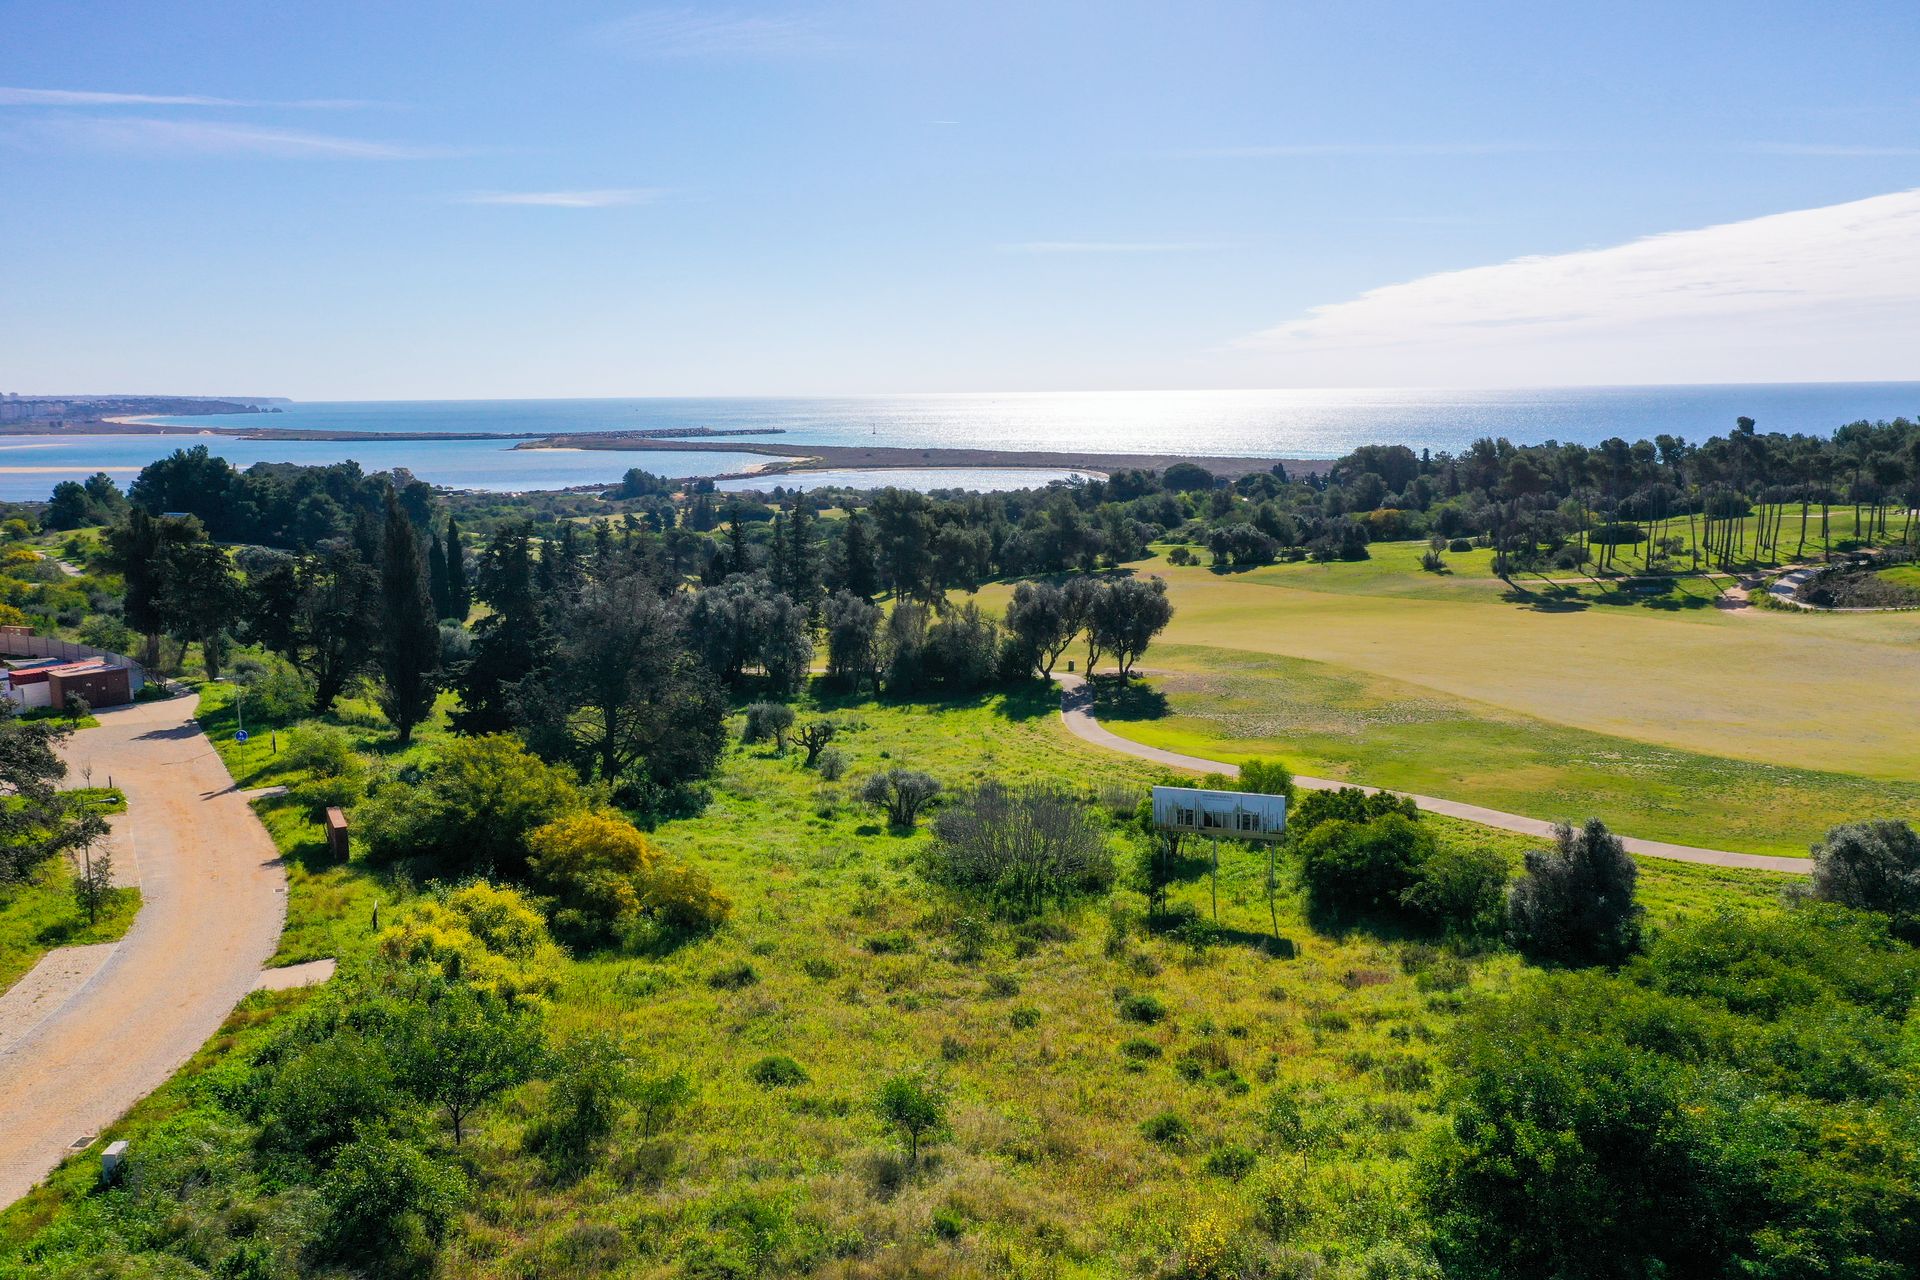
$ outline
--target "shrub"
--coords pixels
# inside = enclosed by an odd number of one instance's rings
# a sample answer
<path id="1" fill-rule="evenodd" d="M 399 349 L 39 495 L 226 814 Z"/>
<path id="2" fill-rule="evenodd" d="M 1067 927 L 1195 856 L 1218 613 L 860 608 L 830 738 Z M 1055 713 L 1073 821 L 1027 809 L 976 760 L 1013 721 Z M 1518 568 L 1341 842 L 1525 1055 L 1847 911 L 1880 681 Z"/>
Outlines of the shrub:
<path id="1" fill-rule="evenodd" d="M 327 725 L 303 724 L 288 730 L 281 753 L 281 763 L 288 768 L 307 771 L 319 777 L 340 777 L 363 773 L 364 766 L 353 748 L 351 740 L 343 730 Z"/>
<path id="2" fill-rule="evenodd" d="M 1473 550 L 1473 542 L 1466 538 L 1455 537 L 1449 540 L 1446 548 L 1449 553 L 1466 553 Z"/>
<path id="3" fill-rule="evenodd" d="M 1044 787 L 1014 789 L 997 782 L 987 782 L 941 813 L 933 823 L 935 840 L 926 857 L 929 878 L 950 888 L 985 898 L 1017 914 L 1035 914 L 1048 904 L 1106 891 L 1113 879 L 1113 858 L 1104 838 L 1089 822 L 1083 805 L 1062 790 Z"/>
<path id="4" fill-rule="evenodd" d="M 234 677 L 245 691 L 245 712 L 258 725 L 285 725 L 310 713 L 313 700 L 313 682 L 288 663 L 275 656 L 264 661 L 248 658 L 235 663 Z"/>
<path id="5" fill-rule="evenodd" d="M 1251 1149 L 1240 1144 L 1229 1143 L 1216 1147 L 1207 1154 L 1202 1167 L 1207 1173 L 1235 1181 L 1242 1179 L 1253 1169 L 1257 1159 L 1256 1153 Z"/>
<path id="6" fill-rule="evenodd" d="M 1640 947 L 1642 910 L 1633 899 L 1638 870 L 1619 840 L 1597 819 L 1590 819 L 1578 833 L 1564 823 L 1557 827 L 1555 848 L 1526 853 L 1526 873 L 1516 884 L 1509 898 L 1508 929 L 1515 946 L 1533 958 L 1571 965 L 1619 964 Z"/>
<path id="7" fill-rule="evenodd" d="M 1148 1141 L 1164 1146 L 1179 1147 L 1186 1145 L 1192 1135 L 1191 1125 L 1174 1112 L 1164 1111 L 1141 1123 L 1140 1132 Z"/>
<path id="8" fill-rule="evenodd" d="M 518 739 L 506 733 L 454 739 L 440 748 L 416 786 L 392 783 L 378 789 L 358 811 L 358 823 L 370 857 L 384 862 L 412 856 L 451 870 L 520 877 L 525 871 L 526 839 L 534 829 L 582 807 L 585 800 L 570 774 L 533 756 Z"/>
<path id="9" fill-rule="evenodd" d="M 1538 975 L 1508 998 L 1476 1006 L 1449 1043 L 1449 1127 L 1423 1161 L 1421 1190 L 1447 1274 L 1497 1277 L 1594 1275 L 1900 1275 L 1920 1248 L 1920 1192 L 1907 1172 L 1920 1154 L 1909 1120 L 1911 1085 L 1891 1083 L 1910 1069 L 1902 1028 L 1910 1028 L 1920 956 L 1891 942 L 1880 923 L 1833 908 L 1699 916 L 1675 925 L 1618 976 L 1591 972 Z M 1866 1142 L 1834 1141 L 1839 1132 L 1876 1134 Z"/>
<path id="10" fill-rule="evenodd" d="M 1011 1026 L 1019 1030 L 1029 1030 L 1039 1025 L 1042 1019 L 1041 1011 L 1031 1006 L 1020 1006 L 1012 1010 L 1009 1019 Z"/>
<path id="11" fill-rule="evenodd" d="M 922 810 L 935 799 L 941 790 L 940 782 L 925 773 L 896 767 L 869 777 L 861 787 L 862 801 L 886 811 L 890 824 L 897 828 L 913 828 Z"/>
<path id="12" fill-rule="evenodd" d="M 1260 759 L 1249 759 L 1240 764 L 1235 789 L 1243 792 L 1284 796 L 1290 799 L 1296 794 L 1292 771 L 1280 762 Z"/>
<path id="13" fill-rule="evenodd" d="M 1402 903 L 1419 918 L 1448 934 L 1462 938 L 1498 938 L 1504 927 L 1508 862 L 1496 851 L 1480 847 L 1443 847 L 1432 852 L 1418 868 L 1414 881 L 1402 893 Z"/>
<path id="14" fill-rule="evenodd" d="M 551 1166 L 560 1171 L 578 1171 L 592 1164 L 610 1137 L 634 1085 L 633 1063 L 617 1039 L 603 1032 L 589 1032 L 565 1042 L 556 1052 L 545 1108 L 530 1143 L 542 1151 Z"/>
<path id="15" fill-rule="evenodd" d="M 1120 1003 L 1120 1014 L 1125 1020 L 1145 1024 L 1156 1024 L 1164 1020 L 1167 1011 L 1163 1002 L 1156 996 L 1150 993 L 1141 993 L 1124 997 Z"/>
<path id="16" fill-rule="evenodd" d="M 723 967 L 709 974 L 707 982 L 710 987 L 719 990 L 738 990 L 756 984 L 759 980 L 758 972 L 750 963 L 743 960 Z"/>
<path id="17" fill-rule="evenodd" d="M 749 1068 L 747 1077 L 755 1083 L 770 1088 L 791 1087 L 806 1084 L 810 1079 L 809 1075 L 797 1061 L 787 1055 L 770 1055 L 760 1059 Z"/>
<path id="18" fill-rule="evenodd" d="M 1143 1037 L 1133 1037 L 1121 1043 L 1119 1050 L 1122 1055 L 1137 1062 L 1162 1057 L 1163 1051 L 1158 1044 Z"/>
<path id="19" fill-rule="evenodd" d="M 1404 896 L 1416 881 L 1422 866 L 1433 854 L 1435 838 L 1413 819 L 1395 811 L 1363 824 L 1337 818 L 1316 825 L 1300 843 L 1301 877 L 1313 909 L 1337 917 L 1398 912 Z"/>
<path id="20" fill-rule="evenodd" d="M 1369 792 L 1353 787 L 1342 787 L 1335 790 L 1307 792 L 1288 814 L 1288 833 L 1293 840 L 1300 841 L 1323 822 L 1337 819 L 1359 824 L 1392 814 L 1399 814 L 1410 819 L 1418 818 L 1418 808 L 1411 799 L 1384 792 Z"/>
<path id="21" fill-rule="evenodd" d="M 327 809 L 333 807 L 348 808 L 354 806 L 365 794 L 364 778 L 357 775 L 315 777 L 288 787 L 288 797 L 297 805 L 317 821 Z"/>
<path id="22" fill-rule="evenodd" d="M 559 932 L 579 943 L 594 944 L 608 940 L 640 914 L 647 883 L 662 859 L 656 847 L 630 823 L 608 814 L 583 812 L 564 817 L 535 829 L 528 837 L 528 872 L 532 885 L 552 899 L 552 923 Z"/>
<path id="23" fill-rule="evenodd" d="M 1920 939 L 1920 834 L 1905 822 L 1894 820 L 1874 820 L 1844 824 L 1831 829 L 1824 840 L 1813 847 L 1812 895 L 1820 900 L 1890 916 L 1894 932 L 1913 940 Z"/>
<path id="24" fill-rule="evenodd" d="M 779 753 L 784 754 L 787 746 L 787 737 L 795 721 L 795 711 L 784 703 L 761 701 L 749 705 L 746 709 L 742 741 L 749 744 L 772 739 Z"/>
<path id="25" fill-rule="evenodd" d="M 815 767 L 821 778 L 830 782 L 837 781 L 844 776 L 849 764 L 849 759 L 845 752 L 835 747 L 827 747 L 821 751 L 816 761 Z"/>
<path id="26" fill-rule="evenodd" d="M 701 871 L 683 863 L 670 863 L 657 867 L 646 883 L 643 907 L 657 921 L 671 931 L 687 934 L 711 932 L 725 922 L 732 910 L 732 900 Z"/>
<path id="27" fill-rule="evenodd" d="M 319 1245 L 324 1255 L 349 1264 L 365 1266 L 372 1275 L 410 1276 L 430 1271 L 435 1250 L 465 1195 L 465 1182 L 458 1170 L 394 1139 L 372 1135 L 347 1147 L 318 1188 L 327 1214 Z"/>

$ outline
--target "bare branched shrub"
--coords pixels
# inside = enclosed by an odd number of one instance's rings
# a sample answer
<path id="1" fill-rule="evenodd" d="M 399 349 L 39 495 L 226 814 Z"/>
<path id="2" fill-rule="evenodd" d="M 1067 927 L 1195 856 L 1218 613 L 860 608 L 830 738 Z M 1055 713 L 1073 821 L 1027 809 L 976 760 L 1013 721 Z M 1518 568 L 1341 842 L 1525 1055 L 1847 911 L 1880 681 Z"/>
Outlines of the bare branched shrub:
<path id="1" fill-rule="evenodd" d="M 1049 901 L 1062 902 L 1078 896 L 1106 891 L 1113 879 L 1113 857 L 1101 833 L 1089 822 L 1083 805 L 1071 794 L 1056 788 L 1041 786 L 1014 789 L 997 782 L 987 782 L 941 813 L 934 822 L 935 841 L 928 855 L 929 878 L 957 890 L 985 897 L 1015 914 L 1037 914 Z"/>

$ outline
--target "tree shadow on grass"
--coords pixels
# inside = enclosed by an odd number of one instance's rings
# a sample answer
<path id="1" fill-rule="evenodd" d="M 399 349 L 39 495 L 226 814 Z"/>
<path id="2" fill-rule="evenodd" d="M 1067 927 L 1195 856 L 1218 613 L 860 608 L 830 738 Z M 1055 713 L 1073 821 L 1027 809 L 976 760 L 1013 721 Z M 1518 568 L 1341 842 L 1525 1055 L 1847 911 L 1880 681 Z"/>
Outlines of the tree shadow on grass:
<path id="1" fill-rule="evenodd" d="M 1577 587 L 1553 586 L 1541 591 L 1535 591 L 1510 580 L 1508 590 L 1501 593 L 1502 600 L 1536 612 L 1549 613 L 1569 613 L 1585 611 L 1591 607 L 1591 603 L 1581 595 Z"/>
<path id="2" fill-rule="evenodd" d="M 1127 721 L 1144 721 L 1161 719 L 1170 714 L 1170 704 L 1164 693 L 1144 681 L 1123 680 L 1116 676 L 1089 677 L 1088 686 L 1092 691 L 1095 714 L 1102 720 Z"/>
<path id="3" fill-rule="evenodd" d="M 1058 692 L 1051 683 L 1035 679 L 995 686 L 975 692 L 944 694 L 932 690 L 899 694 L 860 692 L 832 688 L 823 680 L 815 681 L 812 695 L 816 714 L 825 717 L 856 713 L 862 709 L 874 707 L 937 713 L 981 709 L 988 709 L 1004 719 L 1026 721 L 1054 714 L 1059 708 Z"/>

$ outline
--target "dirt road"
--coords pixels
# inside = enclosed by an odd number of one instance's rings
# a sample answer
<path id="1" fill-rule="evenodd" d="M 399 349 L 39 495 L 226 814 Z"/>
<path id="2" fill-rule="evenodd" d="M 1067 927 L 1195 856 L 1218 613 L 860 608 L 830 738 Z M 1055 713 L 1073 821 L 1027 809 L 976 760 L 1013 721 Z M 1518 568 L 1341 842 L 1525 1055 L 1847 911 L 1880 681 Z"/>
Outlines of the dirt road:
<path id="1" fill-rule="evenodd" d="M 62 751 L 72 770 L 68 785 L 79 785 L 88 765 L 95 785 L 116 784 L 129 798 L 125 836 L 135 843 L 144 904 L 131 930 L 86 983 L 29 1027 L 15 1028 L 0 1051 L 0 1207 L 15 1201 L 50 1171 L 79 1139 L 94 1136 L 167 1078 L 212 1035 L 237 1002 L 253 988 L 283 929 L 287 885 L 275 848 L 192 716 L 197 698 L 182 698 L 97 711 L 101 726 L 75 733 Z"/>
<path id="2" fill-rule="evenodd" d="M 1139 758 L 1183 770 L 1237 774 L 1238 765 L 1167 751 L 1124 738 L 1103 727 L 1092 713 L 1093 697 L 1082 676 L 1056 673 L 1054 679 L 1060 683 L 1062 716 L 1069 731 L 1086 742 Z M 1713 866 L 1808 874 L 1812 868 L 1811 859 L 1721 851 L 1622 836 L 1622 842 L 1629 853 Z M 1470 804 L 1409 793 L 1396 793 L 1410 796 L 1421 810 L 1533 836 L 1552 837 L 1553 825 L 1546 821 Z M 1331 790 L 1357 784 L 1296 775 L 1295 784 L 1306 790 Z"/>

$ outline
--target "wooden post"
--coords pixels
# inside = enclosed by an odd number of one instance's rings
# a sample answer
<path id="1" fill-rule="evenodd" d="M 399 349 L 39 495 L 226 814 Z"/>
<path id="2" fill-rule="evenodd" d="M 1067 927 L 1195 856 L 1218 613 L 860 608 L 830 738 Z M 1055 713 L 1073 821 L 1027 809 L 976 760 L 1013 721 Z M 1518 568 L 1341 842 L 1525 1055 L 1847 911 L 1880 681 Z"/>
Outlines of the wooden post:
<path id="1" fill-rule="evenodd" d="M 1216 836 L 1211 842 L 1210 894 L 1212 902 L 1212 913 L 1214 924 L 1218 923 L 1217 893 L 1218 853 L 1219 840 Z"/>

